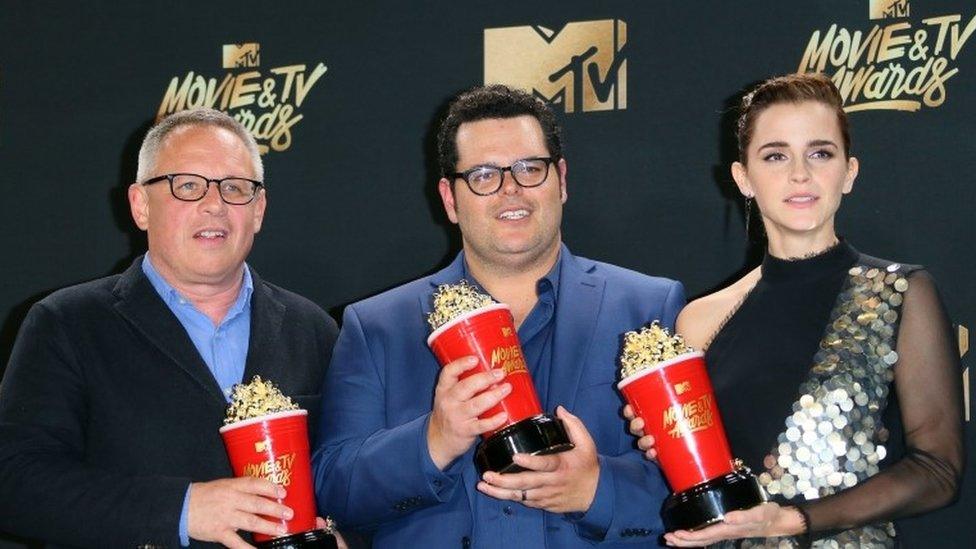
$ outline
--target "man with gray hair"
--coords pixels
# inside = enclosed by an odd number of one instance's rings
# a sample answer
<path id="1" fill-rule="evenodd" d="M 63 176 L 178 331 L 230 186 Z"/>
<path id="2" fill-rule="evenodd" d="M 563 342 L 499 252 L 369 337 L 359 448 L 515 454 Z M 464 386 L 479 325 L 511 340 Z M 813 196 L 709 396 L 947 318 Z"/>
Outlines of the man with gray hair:
<path id="1" fill-rule="evenodd" d="M 237 121 L 218 111 L 202 109 L 173 114 L 150 129 L 140 150 L 137 180 L 127 190 L 132 217 L 148 237 L 148 252 L 123 273 L 57 291 L 32 307 L 20 330 L 0 393 L 0 530 L 71 546 L 101 547 L 194 545 L 214 541 L 230 547 L 248 547 L 238 530 L 280 536 L 279 523 L 268 518 L 290 518 L 293 511 L 277 502 L 285 490 L 263 479 L 233 477 L 219 434 L 232 385 L 257 375 L 272 381 L 317 419 L 320 387 L 337 332 L 336 324 L 322 309 L 306 299 L 263 281 L 245 262 L 263 220 L 267 202 L 262 165 L 254 139 Z"/>

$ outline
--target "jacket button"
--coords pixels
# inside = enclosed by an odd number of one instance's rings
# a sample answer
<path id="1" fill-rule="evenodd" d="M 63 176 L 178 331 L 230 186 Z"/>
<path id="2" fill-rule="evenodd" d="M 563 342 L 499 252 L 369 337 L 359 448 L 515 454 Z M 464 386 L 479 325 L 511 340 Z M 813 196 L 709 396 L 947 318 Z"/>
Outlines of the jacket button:
<path id="1" fill-rule="evenodd" d="M 464 536 L 461 541 L 462 542 L 461 544 L 463 549 L 469 549 L 471 545 L 470 537 Z"/>

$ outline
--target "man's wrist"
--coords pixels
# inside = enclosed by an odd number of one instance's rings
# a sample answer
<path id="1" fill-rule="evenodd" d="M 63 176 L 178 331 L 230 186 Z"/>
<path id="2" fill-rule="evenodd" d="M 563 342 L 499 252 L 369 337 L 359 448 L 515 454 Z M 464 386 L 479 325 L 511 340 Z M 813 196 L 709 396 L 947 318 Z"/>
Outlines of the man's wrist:
<path id="1" fill-rule="evenodd" d="M 442 471 L 447 467 L 451 460 L 445 458 L 440 450 L 440 439 L 433 424 L 433 415 L 428 421 L 426 436 L 427 449 L 431 460 L 438 469 Z"/>
<path id="2" fill-rule="evenodd" d="M 584 513 L 588 512 L 596 498 L 598 488 L 600 479 L 601 467 L 598 459 L 591 470 L 592 472 L 589 478 L 589 497 L 583 502 L 584 504 L 583 509 L 580 511 Z"/>
<path id="3" fill-rule="evenodd" d="M 576 525 L 577 533 L 582 537 L 589 540 L 599 542 L 605 539 L 615 512 L 615 500 L 613 470 L 606 462 L 603 456 L 597 456 L 598 463 L 596 484 L 592 499 L 587 507 L 583 512 L 565 514 L 566 518 Z"/>
<path id="4" fill-rule="evenodd" d="M 186 490 L 181 510 L 179 525 L 179 536 L 181 547 L 188 547 L 190 543 L 189 528 L 189 506 L 190 492 L 192 488 L 192 484 L 190 484 Z"/>
<path id="5" fill-rule="evenodd" d="M 432 412 L 428 419 L 426 437 L 427 450 L 431 460 L 439 470 L 444 471 L 450 467 L 452 463 L 466 451 L 466 448 L 459 452 L 451 454 L 450 450 L 443 448 L 447 445 L 444 438 L 441 433 L 435 426 L 435 419 Z"/>

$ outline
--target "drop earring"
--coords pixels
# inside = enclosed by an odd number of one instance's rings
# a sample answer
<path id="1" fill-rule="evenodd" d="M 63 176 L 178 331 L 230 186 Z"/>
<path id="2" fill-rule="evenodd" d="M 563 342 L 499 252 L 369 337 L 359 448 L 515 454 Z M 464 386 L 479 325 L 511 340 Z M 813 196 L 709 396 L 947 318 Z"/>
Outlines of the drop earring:
<path id="1" fill-rule="evenodd" d="M 748 239 L 750 230 L 751 214 L 753 199 L 752 195 L 746 195 L 744 199 L 745 228 L 747 239 Z"/>

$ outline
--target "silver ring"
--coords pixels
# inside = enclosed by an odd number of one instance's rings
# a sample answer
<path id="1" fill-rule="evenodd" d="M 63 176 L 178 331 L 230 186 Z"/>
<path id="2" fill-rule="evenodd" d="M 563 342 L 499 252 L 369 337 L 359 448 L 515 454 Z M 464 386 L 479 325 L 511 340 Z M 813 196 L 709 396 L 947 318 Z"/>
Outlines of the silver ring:
<path id="1" fill-rule="evenodd" d="M 527 492 L 526 490 L 522 490 L 521 493 L 521 501 L 524 502 L 526 501 L 527 497 Z"/>

